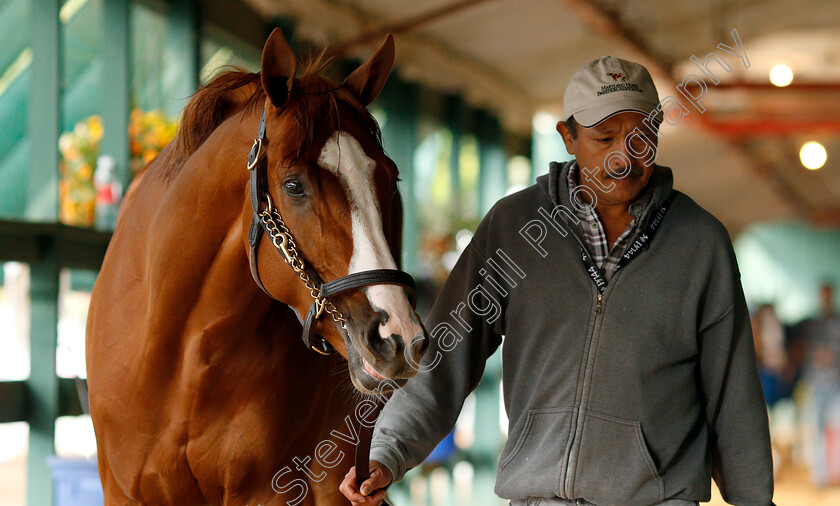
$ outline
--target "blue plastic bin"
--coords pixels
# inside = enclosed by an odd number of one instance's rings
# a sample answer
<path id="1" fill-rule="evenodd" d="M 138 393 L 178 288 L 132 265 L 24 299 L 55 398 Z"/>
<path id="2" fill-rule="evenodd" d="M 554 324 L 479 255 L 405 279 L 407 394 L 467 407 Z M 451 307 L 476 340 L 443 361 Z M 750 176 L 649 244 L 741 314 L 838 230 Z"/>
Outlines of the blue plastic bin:
<path id="1" fill-rule="evenodd" d="M 47 458 L 47 464 L 51 468 L 55 495 L 55 506 L 104 506 L 104 497 L 98 472 L 96 460 L 62 458 L 53 456 Z"/>

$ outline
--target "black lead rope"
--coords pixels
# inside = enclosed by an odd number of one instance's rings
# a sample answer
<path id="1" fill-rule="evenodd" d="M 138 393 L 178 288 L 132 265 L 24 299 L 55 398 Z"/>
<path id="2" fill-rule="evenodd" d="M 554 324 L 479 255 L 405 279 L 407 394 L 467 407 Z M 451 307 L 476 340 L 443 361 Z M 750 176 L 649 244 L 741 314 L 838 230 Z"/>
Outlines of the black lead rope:
<path id="1" fill-rule="evenodd" d="M 358 439 L 354 463 L 356 470 L 356 481 L 357 487 L 361 488 L 362 484 L 370 477 L 369 459 L 370 449 L 374 427 L 368 425 L 362 424 L 359 428 Z M 384 403 L 377 403 L 377 407 L 368 416 L 375 415 L 377 419 Z M 384 498 L 380 506 L 391 506 Z M 370 495 L 376 492 L 372 491 Z"/>
<path id="2" fill-rule="evenodd" d="M 634 258 L 649 247 L 657 231 L 675 196 L 675 192 L 671 192 L 667 199 L 661 205 L 642 233 L 638 235 L 636 239 L 632 244 L 628 246 L 627 250 L 620 260 L 616 267 L 616 272 L 625 266 Z M 606 291 L 608 283 L 601 269 L 597 267 L 594 261 L 581 244 L 579 243 L 579 248 L 584 266 L 590 278 L 602 295 Z"/>

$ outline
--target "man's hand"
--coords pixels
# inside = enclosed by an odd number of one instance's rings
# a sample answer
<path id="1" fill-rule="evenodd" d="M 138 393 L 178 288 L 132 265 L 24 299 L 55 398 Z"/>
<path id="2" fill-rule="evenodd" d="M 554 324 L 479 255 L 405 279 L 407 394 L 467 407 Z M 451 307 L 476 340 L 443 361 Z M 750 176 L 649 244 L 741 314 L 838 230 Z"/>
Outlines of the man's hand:
<path id="1" fill-rule="evenodd" d="M 362 485 L 360 490 L 356 482 L 356 471 L 355 466 L 351 468 L 345 477 L 339 488 L 342 493 L 355 506 L 379 506 L 385 495 L 385 488 L 391 484 L 392 476 L 388 468 L 380 462 L 371 460 L 369 464 L 371 471 L 371 475 Z"/>

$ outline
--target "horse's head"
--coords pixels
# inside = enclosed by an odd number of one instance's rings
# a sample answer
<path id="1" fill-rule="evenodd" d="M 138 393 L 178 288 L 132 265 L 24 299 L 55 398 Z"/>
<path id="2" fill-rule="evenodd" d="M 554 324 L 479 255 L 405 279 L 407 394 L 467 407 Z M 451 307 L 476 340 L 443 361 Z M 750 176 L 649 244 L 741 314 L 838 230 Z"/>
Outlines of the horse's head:
<path id="1" fill-rule="evenodd" d="M 299 63 L 279 29 L 273 31 L 267 42 L 262 56 L 261 81 L 265 95 L 265 144 L 262 148 L 267 169 L 266 188 L 273 204 L 294 239 L 297 252 L 306 265 L 305 273 L 317 284 L 358 272 L 380 269 L 397 269 L 402 225 L 400 197 L 397 189 L 398 169 L 383 151 L 378 126 L 365 107 L 381 92 L 394 62 L 394 40 L 389 36 L 376 54 L 339 85 L 319 75 L 320 59 L 299 71 Z M 316 332 L 348 360 L 351 380 L 359 391 L 384 393 L 404 384 L 414 374 L 428 343 L 427 333 L 411 304 L 405 287 L 392 284 L 374 284 L 329 297 L 344 324 L 327 309 L 317 322 Z M 269 238 L 264 237 L 258 264 L 261 280 L 271 296 L 291 306 L 302 320 L 313 301 L 312 290 L 270 245 Z"/>

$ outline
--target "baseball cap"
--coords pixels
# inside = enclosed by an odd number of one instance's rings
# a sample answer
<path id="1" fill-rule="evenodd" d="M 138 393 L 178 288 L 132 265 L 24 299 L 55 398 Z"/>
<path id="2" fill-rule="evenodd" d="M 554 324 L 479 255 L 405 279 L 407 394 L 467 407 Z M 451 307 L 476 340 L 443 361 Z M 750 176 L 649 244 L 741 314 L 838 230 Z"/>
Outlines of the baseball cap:
<path id="1" fill-rule="evenodd" d="M 662 111 L 656 109 L 660 102 L 657 91 L 648 70 L 641 64 L 609 56 L 605 56 L 588 63 L 579 68 L 572 77 L 565 91 L 563 102 L 563 122 L 574 116 L 577 123 L 586 128 L 591 127 L 617 113 L 627 111 L 637 111 L 647 115 L 654 113 L 652 117 L 660 123 L 662 119 Z"/>

